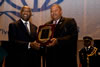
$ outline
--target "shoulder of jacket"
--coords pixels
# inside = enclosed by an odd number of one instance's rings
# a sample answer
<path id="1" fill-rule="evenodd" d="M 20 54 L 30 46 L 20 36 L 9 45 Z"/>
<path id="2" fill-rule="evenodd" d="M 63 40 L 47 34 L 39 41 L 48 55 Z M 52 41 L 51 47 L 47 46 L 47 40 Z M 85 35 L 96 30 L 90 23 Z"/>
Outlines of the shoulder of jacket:
<path id="1" fill-rule="evenodd" d="M 20 20 L 15 21 L 8 24 L 10 25 L 16 25 L 20 22 L 22 21 Z"/>
<path id="2" fill-rule="evenodd" d="M 74 20 L 74 18 L 64 17 L 62 17 L 62 19 L 67 20 Z"/>
<path id="3" fill-rule="evenodd" d="M 79 52 L 81 52 L 85 51 L 85 48 L 84 47 L 80 49 Z"/>
<path id="4" fill-rule="evenodd" d="M 52 24 L 50 23 L 54 20 L 51 20 L 45 23 L 46 24 Z"/>

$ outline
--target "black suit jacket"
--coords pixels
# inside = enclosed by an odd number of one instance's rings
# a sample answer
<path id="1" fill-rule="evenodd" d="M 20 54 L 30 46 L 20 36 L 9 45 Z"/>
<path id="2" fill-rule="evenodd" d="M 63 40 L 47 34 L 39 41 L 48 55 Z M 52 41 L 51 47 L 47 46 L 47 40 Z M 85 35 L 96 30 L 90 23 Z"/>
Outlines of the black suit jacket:
<path id="1" fill-rule="evenodd" d="M 87 62 L 87 54 L 91 54 L 94 49 L 94 47 L 90 47 L 88 51 L 84 48 L 82 48 L 79 52 L 79 59 L 82 66 L 82 67 L 86 67 L 90 66 L 88 67 L 100 67 L 100 66 L 99 63 L 100 65 L 99 59 L 100 61 L 100 55 L 98 55 L 99 49 L 98 51 L 98 47 L 96 53 L 90 56 L 89 57 L 89 65 Z M 87 66 L 87 65 L 88 65 L 88 66 Z"/>
<path id="2" fill-rule="evenodd" d="M 62 67 L 67 67 L 68 66 L 73 67 L 77 67 L 76 56 L 77 43 L 78 33 L 76 21 L 75 22 L 74 18 L 69 18 L 61 17 L 60 21 L 58 23 L 55 28 L 54 34 L 54 38 L 57 38 L 58 42 L 55 46 L 47 48 L 47 67 L 51 67 L 49 66 L 54 67 L 59 67 L 57 66 Z M 53 20 L 50 20 L 52 21 L 45 23 L 48 24 L 53 24 Z"/>
<path id="3" fill-rule="evenodd" d="M 11 60 L 9 61 L 11 61 L 10 64 L 8 59 L 8 65 L 10 65 L 10 67 L 34 67 L 32 66 L 36 67 L 39 67 L 40 63 L 40 60 L 39 51 L 36 50 L 31 48 L 29 50 L 28 47 L 29 42 L 32 42 L 36 40 L 37 34 L 37 27 L 31 23 L 30 24 L 30 32 L 29 34 L 26 28 L 22 22 L 21 20 L 17 20 L 19 21 L 9 24 L 9 30 L 8 34 L 10 43 L 9 48 L 9 55 L 7 56 L 9 56 Z"/>

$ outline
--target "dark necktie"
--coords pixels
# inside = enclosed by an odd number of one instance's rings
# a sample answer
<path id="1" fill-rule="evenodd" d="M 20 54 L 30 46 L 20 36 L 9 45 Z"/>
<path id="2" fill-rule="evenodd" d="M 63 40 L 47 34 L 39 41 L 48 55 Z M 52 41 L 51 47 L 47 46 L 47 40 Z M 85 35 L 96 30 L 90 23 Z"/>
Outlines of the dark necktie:
<path id="1" fill-rule="evenodd" d="M 25 26 L 28 32 L 29 32 L 27 24 L 29 23 L 25 22 Z"/>
<path id="2" fill-rule="evenodd" d="M 88 48 L 87 46 L 87 50 L 88 52 Z"/>
<path id="3" fill-rule="evenodd" d="M 57 24 L 57 21 L 54 21 L 54 24 Z"/>

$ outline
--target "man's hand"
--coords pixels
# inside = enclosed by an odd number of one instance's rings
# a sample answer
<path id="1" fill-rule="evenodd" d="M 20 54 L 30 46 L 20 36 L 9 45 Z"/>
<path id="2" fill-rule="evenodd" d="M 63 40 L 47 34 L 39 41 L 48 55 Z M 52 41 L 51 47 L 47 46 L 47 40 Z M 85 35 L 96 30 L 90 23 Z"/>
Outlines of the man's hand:
<path id="1" fill-rule="evenodd" d="M 40 43 L 39 43 L 35 41 L 33 42 L 31 42 L 30 45 L 31 47 L 37 50 L 41 49 L 40 48 Z"/>
<path id="2" fill-rule="evenodd" d="M 56 38 L 52 38 L 51 41 L 47 46 L 48 47 L 53 46 L 57 44 L 57 39 Z"/>

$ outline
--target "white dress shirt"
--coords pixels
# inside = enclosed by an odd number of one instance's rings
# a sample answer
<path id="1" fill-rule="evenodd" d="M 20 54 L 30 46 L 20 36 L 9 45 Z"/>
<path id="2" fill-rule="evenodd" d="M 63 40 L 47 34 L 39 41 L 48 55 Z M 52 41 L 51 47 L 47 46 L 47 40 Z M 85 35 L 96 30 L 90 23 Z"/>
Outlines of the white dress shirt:
<path id="1" fill-rule="evenodd" d="M 26 22 L 27 22 L 27 27 L 30 34 L 30 25 L 29 21 L 23 21 L 25 20 L 21 19 L 24 25 L 25 23 Z M 32 47 L 30 47 L 30 43 L 29 41 L 28 48 L 28 49 Z"/>
<path id="2" fill-rule="evenodd" d="M 87 52 L 90 48 L 90 46 L 86 47 L 85 48 Z"/>
<path id="3" fill-rule="evenodd" d="M 29 21 L 23 21 L 25 20 L 21 19 L 24 25 L 25 23 L 26 22 L 27 22 L 27 27 L 30 34 L 30 25 Z"/>
<path id="4" fill-rule="evenodd" d="M 53 24 L 58 24 L 58 23 L 60 19 L 59 19 L 55 21 L 54 19 Z"/>

